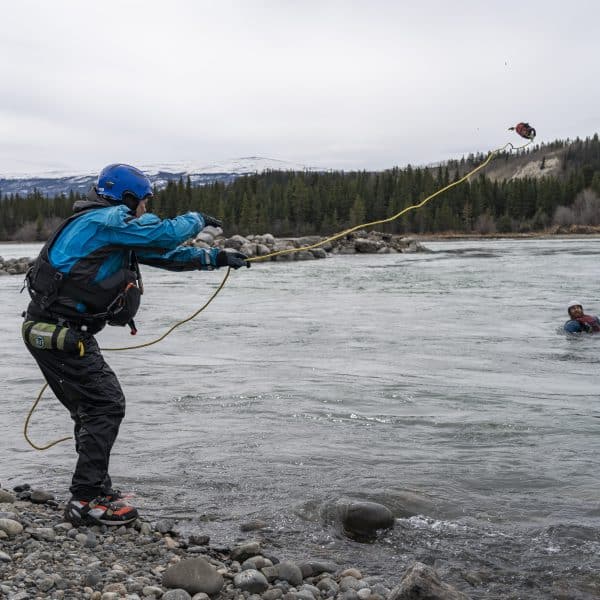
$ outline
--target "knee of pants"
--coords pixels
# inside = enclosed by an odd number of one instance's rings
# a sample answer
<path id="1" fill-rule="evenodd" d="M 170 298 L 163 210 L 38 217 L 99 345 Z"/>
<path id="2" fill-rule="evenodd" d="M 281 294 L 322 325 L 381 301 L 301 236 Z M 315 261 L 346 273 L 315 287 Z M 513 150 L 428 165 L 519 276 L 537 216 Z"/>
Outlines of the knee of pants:
<path id="1" fill-rule="evenodd" d="M 112 414 L 98 414 L 96 415 L 86 415 L 81 417 L 82 425 L 79 431 L 78 440 L 78 451 L 83 448 L 87 449 L 98 446 L 104 448 L 109 452 L 118 434 L 122 417 Z"/>
<path id="2" fill-rule="evenodd" d="M 107 418 L 111 421 L 121 422 L 125 415 L 125 399 L 122 395 L 115 398 L 103 398 L 95 402 L 84 401 L 79 404 L 77 408 L 77 421 L 82 423 L 89 422 L 90 420 Z"/>

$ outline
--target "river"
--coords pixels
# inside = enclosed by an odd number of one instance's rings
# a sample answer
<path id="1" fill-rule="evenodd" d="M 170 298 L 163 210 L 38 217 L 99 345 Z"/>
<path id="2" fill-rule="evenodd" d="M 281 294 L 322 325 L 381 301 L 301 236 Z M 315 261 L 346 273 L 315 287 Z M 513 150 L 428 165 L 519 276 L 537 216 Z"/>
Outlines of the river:
<path id="1" fill-rule="evenodd" d="M 223 290 L 205 312 L 155 346 L 140 350 L 105 354 L 127 393 L 128 412 L 113 452 L 111 474 L 120 488 L 135 491 L 140 510 L 152 518 L 176 516 L 182 530 L 206 533 L 219 545 L 256 536 L 282 558 L 328 557 L 394 584 L 415 559 L 434 565 L 445 580 L 474 598 L 600 598 L 599 388 L 600 336 L 571 339 L 560 333 L 569 300 L 579 298 L 590 314 L 600 312 L 598 290 L 599 238 L 427 242 L 428 254 L 339 256 L 317 261 L 259 264 L 233 273 Z M 41 375 L 19 338 L 20 314 L 26 303 L 19 276 L 0 278 L 1 334 L 2 483 L 6 488 L 26 481 L 66 498 L 75 454 L 70 442 L 40 453 L 30 449 L 21 435 L 24 418 L 42 383 Z M 202 305 L 222 279 L 223 271 L 183 273 L 144 269 L 146 292 L 135 339 L 124 329 L 108 328 L 97 336 L 103 348 L 149 341 Z M 371 545 L 346 540 L 322 515 L 341 496 L 385 503 L 397 516 L 396 528 Z M 66 411 L 49 393 L 33 417 L 30 434 L 38 443 L 59 437 L 71 429 Z M 32 256 L 40 245 L 0 245 L 0 256 Z M 266 521 L 266 530 L 241 534 L 239 525 L 253 519 Z"/>

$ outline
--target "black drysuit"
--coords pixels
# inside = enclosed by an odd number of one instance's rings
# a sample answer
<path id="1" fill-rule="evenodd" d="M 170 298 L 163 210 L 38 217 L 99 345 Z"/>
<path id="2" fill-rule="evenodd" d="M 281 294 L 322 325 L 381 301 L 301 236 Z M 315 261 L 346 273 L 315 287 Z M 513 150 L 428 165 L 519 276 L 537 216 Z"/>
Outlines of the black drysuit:
<path id="1" fill-rule="evenodd" d="M 86 350 L 82 355 L 55 349 L 39 349 L 26 340 L 26 345 L 36 361 L 54 394 L 69 411 L 74 423 L 75 442 L 78 459 L 70 490 L 74 499 L 88 500 L 111 492 L 112 484 L 108 471 L 111 451 L 125 413 L 125 399 L 116 375 L 104 360 L 94 336 L 106 323 L 123 325 L 128 321 L 114 323 L 107 311 L 116 298 L 121 298 L 126 286 L 138 288 L 141 284 L 133 270 L 137 262 L 171 270 L 204 270 L 216 268 L 217 248 L 209 250 L 180 246 L 185 240 L 196 235 L 204 226 L 204 217 L 199 213 L 188 213 L 174 219 L 162 220 L 148 212 L 137 219 L 125 205 L 112 205 L 91 191 L 88 201 L 78 201 L 74 207 L 76 214 L 61 225 L 43 248 L 28 276 L 28 286 L 32 300 L 27 309 L 26 320 L 65 326 L 77 332 Z"/>

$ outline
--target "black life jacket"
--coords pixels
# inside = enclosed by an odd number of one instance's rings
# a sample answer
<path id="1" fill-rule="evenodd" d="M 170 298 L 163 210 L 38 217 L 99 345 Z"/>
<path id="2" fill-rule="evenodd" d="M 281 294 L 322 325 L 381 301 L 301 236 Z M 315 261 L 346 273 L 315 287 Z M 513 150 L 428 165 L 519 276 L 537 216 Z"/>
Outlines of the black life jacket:
<path id="1" fill-rule="evenodd" d="M 26 284 L 32 300 L 28 309 L 30 316 L 68 323 L 72 326 L 83 328 L 91 333 L 99 331 L 107 324 L 123 326 L 129 324 L 134 332 L 133 318 L 139 307 L 143 287 L 138 263 L 134 251 L 129 251 L 128 265 L 121 268 L 113 275 L 99 282 L 93 281 L 108 255 L 117 250 L 123 251 L 123 246 L 105 246 L 76 262 L 69 273 L 62 273 L 51 264 L 49 256 L 50 248 L 67 226 L 78 218 L 92 210 L 103 208 L 101 204 L 73 214 L 60 225 L 46 242 L 32 266 L 26 274 Z"/>

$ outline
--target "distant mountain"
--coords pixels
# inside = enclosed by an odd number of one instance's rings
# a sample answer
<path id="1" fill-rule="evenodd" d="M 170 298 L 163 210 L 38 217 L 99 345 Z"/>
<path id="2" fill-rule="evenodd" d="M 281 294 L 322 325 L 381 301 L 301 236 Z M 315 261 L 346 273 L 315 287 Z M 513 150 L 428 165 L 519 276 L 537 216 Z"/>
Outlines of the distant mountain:
<path id="1" fill-rule="evenodd" d="M 165 187 L 169 181 L 177 181 L 181 178 L 186 179 L 189 175 L 192 185 L 197 186 L 209 184 L 217 181 L 227 183 L 232 181 L 239 176 L 263 172 L 269 170 L 292 171 L 318 171 L 322 169 L 281 160 L 261 157 L 244 157 L 206 165 L 196 165 L 190 162 L 141 165 L 139 167 L 159 189 Z M 10 174 L 0 172 L 0 193 L 26 195 L 36 189 L 44 195 L 52 197 L 62 193 L 67 194 L 71 191 L 78 193 L 85 193 L 96 183 L 97 173 L 69 173 L 57 171 L 49 171 L 35 174 Z"/>

